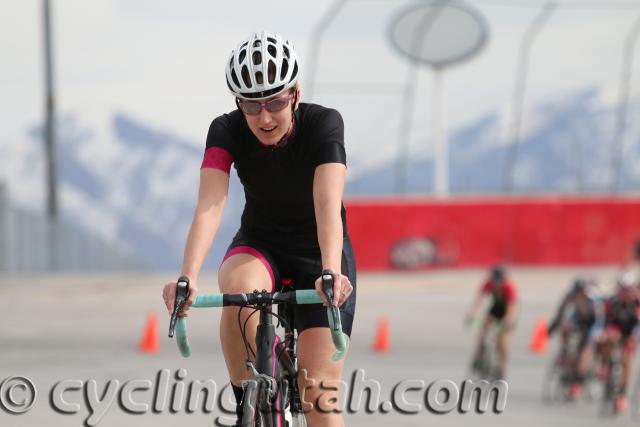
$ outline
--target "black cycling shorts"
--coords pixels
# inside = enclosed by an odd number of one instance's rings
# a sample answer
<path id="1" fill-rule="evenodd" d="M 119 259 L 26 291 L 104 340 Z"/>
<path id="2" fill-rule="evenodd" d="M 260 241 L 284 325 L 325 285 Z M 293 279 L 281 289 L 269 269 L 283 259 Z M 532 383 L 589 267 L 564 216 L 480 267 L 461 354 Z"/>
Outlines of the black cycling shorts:
<path id="1" fill-rule="evenodd" d="M 506 308 L 507 308 L 506 304 L 502 303 L 493 303 L 489 310 L 489 315 L 493 316 L 494 318 L 498 320 L 502 320 L 504 317 L 506 313 Z"/>
<path id="2" fill-rule="evenodd" d="M 233 255 L 239 253 L 246 253 L 252 255 L 261 260 L 271 275 L 272 285 L 272 292 L 281 289 L 283 279 L 292 279 L 295 290 L 315 289 L 315 281 L 321 276 L 322 268 L 320 249 L 294 250 L 280 247 L 273 243 L 268 243 L 263 239 L 251 235 L 239 229 L 228 248 L 224 260 Z M 353 287 L 353 291 L 350 296 L 340 309 L 343 332 L 350 336 L 355 313 L 356 297 L 356 278 L 355 259 L 351 243 L 348 237 L 344 237 L 343 244 L 341 273 L 348 277 Z M 318 327 L 329 327 L 326 308 L 322 304 L 294 305 L 295 329 L 300 333 L 307 328 Z"/>

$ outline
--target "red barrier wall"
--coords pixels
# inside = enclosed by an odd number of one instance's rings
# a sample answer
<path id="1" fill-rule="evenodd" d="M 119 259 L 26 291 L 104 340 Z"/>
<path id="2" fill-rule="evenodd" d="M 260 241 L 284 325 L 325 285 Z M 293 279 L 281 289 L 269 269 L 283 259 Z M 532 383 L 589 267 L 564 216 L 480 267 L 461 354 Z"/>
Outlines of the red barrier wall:
<path id="1" fill-rule="evenodd" d="M 408 200 L 404 199 L 354 200 L 346 202 L 349 232 L 352 239 L 359 269 L 368 270 L 383 270 L 395 268 L 431 268 L 437 266 L 482 266 L 500 262 L 520 264 L 562 265 L 575 264 L 618 264 L 627 259 L 636 238 L 640 237 L 640 198 L 566 198 L 458 198 L 443 200 Z"/>

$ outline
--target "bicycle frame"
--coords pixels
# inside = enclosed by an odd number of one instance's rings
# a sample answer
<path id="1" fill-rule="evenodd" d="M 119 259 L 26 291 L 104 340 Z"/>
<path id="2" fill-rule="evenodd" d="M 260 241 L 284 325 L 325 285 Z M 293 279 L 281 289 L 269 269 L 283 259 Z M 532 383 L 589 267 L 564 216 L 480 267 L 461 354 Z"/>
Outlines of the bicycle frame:
<path id="1" fill-rule="evenodd" d="M 496 347 L 497 343 L 497 339 L 503 325 L 502 320 L 494 319 L 492 323 L 488 326 L 484 336 L 478 343 L 471 363 L 471 370 L 472 374 L 480 379 L 490 380 L 501 379 L 496 377 L 496 373 L 498 364 Z M 484 328 L 484 322 L 480 327 Z"/>
<path id="2" fill-rule="evenodd" d="M 243 384 L 245 391 L 245 400 L 249 399 L 247 392 L 248 387 L 254 387 L 253 393 L 264 393 L 264 395 L 256 397 L 255 401 L 266 407 L 247 407 L 253 402 L 245 402 L 245 410 L 253 410 L 253 413 L 245 414 L 246 418 L 254 419 L 256 411 L 264 411 L 263 416 L 267 417 L 267 423 L 274 425 L 284 425 L 282 417 L 286 418 L 285 409 L 285 402 L 281 401 L 288 394 L 287 380 L 282 375 L 280 368 L 282 362 L 277 355 L 279 339 L 272 320 L 271 303 L 266 301 L 257 305 L 256 309 L 260 311 L 255 340 L 256 347 L 255 356 L 255 368 L 250 360 L 247 360 L 247 367 L 253 371 L 253 379 Z M 289 378 L 293 374 L 294 382 L 297 376 L 295 371 L 286 373 Z M 280 354 L 281 357 L 288 358 L 289 354 Z M 243 338 L 247 332 L 242 330 Z M 278 390 L 282 387 L 287 390 Z"/>

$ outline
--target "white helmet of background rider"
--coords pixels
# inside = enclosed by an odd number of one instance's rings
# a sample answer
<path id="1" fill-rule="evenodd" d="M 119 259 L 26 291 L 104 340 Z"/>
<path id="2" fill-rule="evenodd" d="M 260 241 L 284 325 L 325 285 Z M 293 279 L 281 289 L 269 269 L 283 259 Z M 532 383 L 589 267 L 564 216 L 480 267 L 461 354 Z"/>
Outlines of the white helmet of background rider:
<path id="1" fill-rule="evenodd" d="M 617 278 L 617 282 L 619 286 L 624 287 L 631 287 L 636 286 L 640 283 L 640 279 L 636 273 L 632 271 L 625 271 L 618 274 Z"/>
<path id="2" fill-rule="evenodd" d="M 292 45 L 280 36 L 263 31 L 259 33 L 253 33 L 250 37 L 239 44 L 232 52 L 226 66 L 226 79 L 229 88 L 236 98 L 247 99 L 260 99 L 279 94 L 295 86 L 298 76 L 298 62 Z"/>

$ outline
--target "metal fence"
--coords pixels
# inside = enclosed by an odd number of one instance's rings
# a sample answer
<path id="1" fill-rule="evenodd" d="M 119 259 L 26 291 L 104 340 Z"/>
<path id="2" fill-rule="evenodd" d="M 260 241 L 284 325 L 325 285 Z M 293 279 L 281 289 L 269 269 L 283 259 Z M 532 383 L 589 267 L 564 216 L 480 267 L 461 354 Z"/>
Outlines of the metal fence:
<path id="1" fill-rule="evenodd" d="M 120 271 L 143 270 L 147 268 L 145 263 L 127 251 L 113 245 L 77 226 L 61 221 L 52 225 L 45 216 L 11 206 L 7 196 L 6 187 L 0 182 L 0 272 L 5 273 L 71 272 L 94 271 Z"/>

